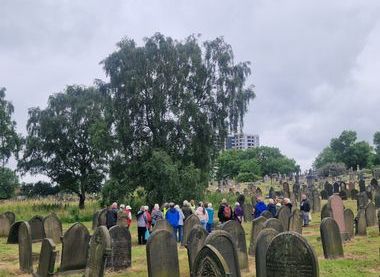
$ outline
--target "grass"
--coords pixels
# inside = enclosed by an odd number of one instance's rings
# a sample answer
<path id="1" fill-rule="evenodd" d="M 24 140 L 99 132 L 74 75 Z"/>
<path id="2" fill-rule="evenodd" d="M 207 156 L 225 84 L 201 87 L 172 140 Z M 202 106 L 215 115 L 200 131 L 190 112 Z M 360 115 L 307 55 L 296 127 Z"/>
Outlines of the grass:
<path id="1" fill-rule="evenodd" d="M 312 222 L 310 227 L 304 228 L 303 235 L 313 247 L 317 254 L 319 262 L 320 276 L 341 276 L 350 277 L 367 276 L 380 277 L 380 237 L 377 226 L 368 228 L 366 237 L 356 237 L 351 241 L 344 243 L 344 249 L 345 257 L 337 260 L 328 260 L 324 259 L 319 230 L 320 218 L 320 214 L 314 213 Z M 147 276 L 147 272 L 145 246 L 141 246 L 137 245 L 137 232 L 136 223 L 134 221 L 131 229 L 132 239 L 132 267 L 124 271 L 118 272 L 107 272 L 107 276 L 129 276 L 138 277 Z M 18 266 L 18 245 L 6 245 L 6 238 L 0 238 L 0 277 L 7 276 L 28 276 L 19 271 Z M 9 201 L 0 203 L 0 212 L 7 210 L 11 210 L 21 216 L 16 219 L 30 219 L 34 214 L 46 215 L 50 212 L 43 209 L 37 208 L 37 212 L 31 208 L 31 204 L 35 207 L 41 207 L 49 203 L 44 201 L 36 202 L 29 202 L 17 203 Z M 181 276 L 189 276 L 189 270 L 186 249 L 178 246 Z M 74 207 L 77 203 L 69 203 L 66 208 L 58 208 L 55 210 L 58 216 L 68 219 L 63 225 L 65 231 L 72 225 L 69 223 L 73 218 L 69 211 L 68 207 Z M 97 202 L 87 204 L 86 210 L 82 211 L 79 217 L 84 219 L 91 218 L 93 211 L 97 209 Z M 255 271 L 254 258 L 249 257 L 249 270 L 242 272 L 242 277 L 255 276 Z M 249 245 L 249 235 L 251 228 L 251 224 L 245 222 L 243 226 L 246 232 L 247 246 Z M 346 206 L 356 212 L 356 201 L 348 200 L 343 202 Z M 40 252 L 40 242 L 33 244 L 33 252 Z M 91 220 L 84 220 L 83 222 L 90 230 L 91 224 Z M 215 196 L 209 196 L 207 200 L 212 202 L 216 201 Z M 57 244 L 57 250 L 60 251 L 62 246 Z M 56 269 L 59 265 L 60 255 L 56 264 Z M 325 202 L 326 201 L 322 201 L 322 206 Z M 34 266 L 37 267 L 37 261 Z"/>

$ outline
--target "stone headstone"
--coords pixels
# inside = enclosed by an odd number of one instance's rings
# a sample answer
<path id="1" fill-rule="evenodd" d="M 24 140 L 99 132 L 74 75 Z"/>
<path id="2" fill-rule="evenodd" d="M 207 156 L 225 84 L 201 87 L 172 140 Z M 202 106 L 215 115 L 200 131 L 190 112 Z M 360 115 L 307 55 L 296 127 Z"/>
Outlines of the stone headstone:
<path id="1" fill-rule="evenodd" d="M 342 241 L 338 225 L 334 219 L 330 217 L 328 217 L 323 219 L 320 225 L 320 229 L 321 237 L 322 244 L 325 258 L 328 259 L 335 259 L 344 256 L 343 251 Z"/>
<path id="2" fill-rule="evenodd" d="M 12 211 L 8 211 L 3 214 L 9 219 L 10 225 L 12 225 L 15 221 L 16 217 L 15 213 L 11 212 Z"/>
<path id="3" fill-rule="evenodd" d="M 296 233 L 302 234 L 302 232 L 303 220 L 302 215 L 299 209 L 294 209 L 291 214 L 289 221 L 289 231 L 298 232 Z"/>
<path id="4" fill-rule="evenodd" d="M 99 221 L 99 217 L 100 211 L 96 211 L 93 215 L 92 220 L 92 230 L 94 230 L 98 227 Z"/>
<path id="5" fill-rule="evenodd" d="M 196 215 L 192 214 L 184 221 L 183 232 L 183 239 L 181 243 L 181 245 L 185 245 L 187 243 L 188 237 L 190 233 L 190 232 L 195 225 L 200 225 L 200 221 L 198 217 Z"/>
<path id="6" fill-rule="evenodd" d="M 347 236 L 345 228 L 344 215 L 344 207 L 342 199 L 337 195 L 332 195 L 334 196 L 330 196 L 328 202 L 332 212 L 332 218 L 335 220 L 339 227 L 340 232 L 343 238 L 345 238 Z"/>
<path id="7" fill-rule="evenodd" d="M 104 275 L 106 258 L 110 255 L 111 249 L 111 240 L 109 232 L 106 226 L 99 226 L 95 231 L 90 240 L 90 243 L 87 263 L 85 273 L 85 277 L 103 277 Z"/>
<path id="8" fill-rule="evenodd" d="M 256 240 L 259 233 L 263 228 L 264 230 L 264 225 L 263 225 L 266 220 L 266 218 L 262 216 L 260 216 L 252 221 L 252 225 L 250 238 L 249 255 L 254 256 L 255 254 L 255 250 Z"/>
<path id="9" fill-rule="evenodd" d="M 272 213 L 267 210 L 266 210 L 262 212 L 261 215 L 262 216 L 268 219 L 273 217 Z"/>
<path id="10" fill-rule="evenodd" d="M 9 232 L 7 243 L 10 244 L 16 244 L 18 243 L 18 239 L 19 227 L 21 225 L 22 221 L 18 221 L 13 224 L 12 225 Z"/>
<path id="11" fill-rule="evenodd" d="M 333 193 L 333 187 L 330 183 L 326 182 L 324 186 L 324 188 L 327 192 L 328 196 L 331 196 Z"/>
<path id="12" fill-rule="evenodd" d="M 146 249 L 147 260 L 148 274 L 149 277 L 180 277 L 178 255 L 177 244 L 173 234 L 166 230 L 159 230 L 152 233 L 147 242 Z"/>
<path id="13" fill-rule="evenodd" d="M 161 219 L 157 221 L 153 229 L 153 231 L 160 230 L 164 229 L 172 233 L 174 233 L 173 227 L 170 224 L 166 219 Z"/>
<path id="14" fill-rule="evenodd" d="M 352 189 L 350 193 L 352 201 L 353 200 L 357 200 L 358 198 L 358 193 L 359 195 L 358 189 L 357 191 L 354 187 L 354 189 Z"/>
<path id="15" fill-rule="evenodd" d="M 257 242 L 256 246 L 255 253 L 257 253 L 255 257 L 256 271 L 256 277 L 265 277 L 267 276 L 266 271 L 266 256 L 267 250 L 271 242 L 275 236 L 279 234 L 277 231 L 271 228 L 267 228 L 260 231 L 257 238 Z"/>
<path id="16" fill-rule="evenodd" d="M 321 197 L 323 200 L 327 200 L 329 196 L 326 190 L 322 190 L 320 193 Z"/>
<path id="17" fill-rule="evenodd" d="M 63 236 L 62 241 L 62 250 L 60 272 L 76 270 L 81 270 L 86 268 L 87 261 L 90 236 L 88 229 L 84 225 L 80 223 L 76 223 L 67 230 Z"/>
<path id="18" fill-rule="evenodd" d="M 289 221 L 291 214 L 291 212 L 289 208 L 285 206 L 282 206 L 278 211 L 276 216 L 281 222 L 283 226 L 285 232 L 289 230 Z"/>
<path id="19" fill-rule="evenodd" d="M 98 223 L 97 227 L 102 226 L 106 226 L 106 220 L 107 208 L 105 208 L 99 211 L 98 219 Z"/>
<path id="20" fill-rule="evenodd" d="M 222 230 L 226 231 L 231 235 L 234 240 L 236 247 L 239 263 L 240 269 L 244 269 L 248 268 L 248 260 L 247 247 L 244 228 L 241 224 L 234 220 L 230 220 L 222 225 Z"/>
<path id="21" fill-rule="evenodd" d="M 205 243 L 206 245 L 210 245 L 217 249 L 228 265 L 229 270 L 230 269 L 232 277 L 240 277 L 240 270 L 238 257 L 237 253 L 236 246 L 232 237 L 228 232 L 221 230 L 215 230 L 206 238 Z"/>
<path id="22" fill-rule="evenodd" d="M 374 197 L 375 205 L 376 208 L 380 208 L 380 190 L 377 190 Z"/>
<path id="23" fill-rule="evenodd" d="M 320 212 L 321 210 L 321 200 L 318 194 L 318 192 L 314 192 L 313 195 L 313 211 L 316 212 Z"/>
<path id="24" fill-rule="evenodd" d="M 35 216 L 27 222 L 29 223 L 31 229 L 32 239 L 34 241 L 40 241 L 45 238 L 45 235 L 43 223 L 43 217 L 39 216 Z"/>
<path id="25" fill-rule="evenodd" d="M 132 253 L 132 249 L 131 236 L 129 229 L 126 227 L 117 225 L 110 228 L 109 232 L 111 240 L 111 253 L 107 260 L 107 266 L 111 267 L 116 271 L 127 268 L 131 266 Z"/>
<path id="26" fill-rule="evenodd" d="M 283 185 L 284 197 L 289 198 L 290 198 L 290 191 L 289 184 L 286 182 L 284 182 Z"/>
<path id="27" fill-rule="evenodd" d="M 270 228 L 275 230 L 279 233 L 284 232 L 283 226 L 281 222 L 281 221 L 276 218 L 270 218 L 265 221 L 263 225 L 264 225 L 264 228 Z"/>
<path id="28" fill-rule="evenodd" d="M 188 239 L 187 246 L 187 250 L 188 258 L 190 273 L 191 276 L 195 276 L 194 268 L 193 267 L 195 259 L 200 251 L 204 245 L 204 241 L 205 241 L 208 235 L 208 232 L 200 225 L 195 225 L 190 232 Z"/>
<path id="29" fill-rule="evenodd" d="M 366 218 L 367 226 L 375 226 L 377 221 L 376 214 L 376 209 L 374 203 L 370 202 L 367 206 L 365 210 L 365 214 Z"/>
<path id="30" fill-rule="evenodd" d="M 53 240 L 53 242 L 57 244 L 61 242 L 62 232 L 62 224 L 58 217 L 55 214 L 51 214 L 49 215 L 43 219 L 43 225 L 46 238 L 49 238 Z"/>
<path id="31" fill-rule="evenodd" d="M 367 224 L 365 215 L 365 211 L 364 209 L 360 209 L 358 212 L 358 214 L 355 220 L 356 230 L 355 234 L 359 236 L 365 236 L 367 233 Z"/>
<path id="32" fill-rule="evenodd" d="M 339 192 L 339 196 L 340 196 L 342 200 L 347 200 L 348 198 L 348 192 L 346 190 L 342 190 Z"/>
<path id="33" fill-rule="evenodd" d="M 328 203 L 327 203 L 323 205 L 321 211 L 321 221 L 324 218 L 328 217 L 332 217 L 332 212 L 331 208 Z"/>
<path id="34" fill-rule="evenodd" d="M 22 222 L 19 227 L 18 241 L 19 249 L 19 262 L 20 270 L 27 273 L 32 273 L 33 271 L 32 249 L 32 241 L 31 230 L 30 226 L 28 222 Z"/>
<path id="35" fill-rule="evenodd" d="M 0 237 L 8 237 L 11 226 L 11 224 L 8 217 L 4 214 L 0 214 Z"/>
<path id="36" fill-rule="evenodd" d="M 39 258 L 39 262 L 37 272 L 34 276 L 35 277 L 45 277 L 52 276 L 54 272 L 55 263 L 57 251 L 56 252 L 56 247 L 53 240 L 49 238 L 45 238 L 42 242 L 41 246 L 41 250 Z"/>
<path id="37" fill-rule="evenodd" d="M 352 210 L 350 209 L 345 209 L 344 212 L 344 216 L 346 229 L 349 239 L 351 239 L 353 238 L 355 233 L 354 230 L 354 214 Z"/>
<path id="38" fill-rule="evenodd" d="M 366 192 L 360 192 L 359 194 L 358 192 L 357 199 L 357 207 L 358 209 L 362 209 L 366 208 L 366 207 L 368 203 L 368 196 Z"/>
<path id="39" fill-rule="evenodd" d="M 214 247 L 210 245 L 205 245 L 199 252 L 195 259 L 193 268 L 194 268 L 192 277 L 206 277 L 210 276 L 221 277 L 225 277 L 232 276 L 229 268 L 227 263 L 224 259 L 220 252 Z"/>
<path id="40" fill-rule="evenodd" d="M 276 277 L 319 277 L 319 272 L 318 260 L 314 251 L 307 241 L 307 240 L 297 233 L 293 232 L 284 232 L 273 238 L 268 248 L 266 256 L 266 266 L 267 276 Z"/>
<path id="41" fill-rule="evenodd" d="M 252 214 L 253 208 L 251 203 L 245 203 L 244 206 L 244 217 L 246 222 L 251 222 L 252 220 Z"/>

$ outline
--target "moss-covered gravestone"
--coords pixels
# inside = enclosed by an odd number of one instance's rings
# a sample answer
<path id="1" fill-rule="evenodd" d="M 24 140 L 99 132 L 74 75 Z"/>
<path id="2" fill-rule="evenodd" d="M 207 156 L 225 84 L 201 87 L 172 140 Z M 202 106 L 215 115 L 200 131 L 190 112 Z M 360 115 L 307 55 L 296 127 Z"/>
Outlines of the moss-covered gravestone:
<path id="1" fill-rule="evenodd" d="M 127 268 L 131 266 L 132 252 L 132 246 L 130 230 L 126 227 L 117 225 L 110 228 L 109 232 L 111 239 L 111 254 L 107 260 L 107 266 L 111 267 L 115 270 L 119 270 Z"/>
<path id="2" fill-rule="evenodd" d="M 284 231 L 288 231 L 289 229 L 289 221 L 291 214 L 291 213 L 290 209 L 286 206 L 283 206 L 278 210 L 277 217 L 279 219 L 283 226 Z"/>
<path id="3" fill-rule="evenodd" d="M 284 229 L 282 224 L 281 221 L 276 218 L 270 218 L 265 221 L 263 225 L 265 229 L 266 228 L 271 228 L 275 230 L 279 233 L 284 232 Z"/>
<path id="4" fill-rule="evenodd" d="M 18 235 L 19 227 L 23 221 L 20 221 L 13 223 L 10 229 L 7 241 L 8 244 L 17 244 L 18 242 Z"/>
<path id="5" fill-rule="evenodd" d="M 360 209 L 358 212 L 357 216 L 355 220 L 356 230 L 355 234 L 359 236 L 366 236 L 367 232 L 367 223 L 365 214 L 365 210 L 364 209 Z"/>
<path id="6" fill-rule="evenodd" d="M 32 217 L 28 222 L 30 226 L 31 230 L 32 237 L 32 241 L 40 241 L 44 239 L 45 237 L 45 235 L 43 223 L 43 217 L 37 215 L 37 216 Z"/>
<path id="7" fill-rule="evenodd" d="M 186 245 L 190 232 L 195 225 L 200 225 L 200 221 L 198 217 L 196 215 L 192 214 L 184 221 L 183 232 L 183 239 L 181 243 L 181 245 L 187 246 Z"/>
<path id="8" fill-rule="evenodd" d="M 49 238 L 45 238 L 42 242 L 41 246 L 41 250 L 39 258 L 39 263 L 37 271 L 34 275 L 34 277 L 46 277 L 50 276 L 54 273 L 55 261 L 57 252 L 55 249 L 56 247 L 53 240 Z"/>
<path id="9" fill-rule="evenodd" d="M 157 221 L 153 229 L 153 231 L 160 230 L 164 229 L 172 233 L 174 233 L 173 227 L 170 224 L 166 219 L 161 219 Z"/>
<path id="10" fill-rule="evenodd" d="M 54 214 L 50 214 L 43 219 L 43 226 L 46 238 L 49 238 L 53 240 L 53 242 L 57 244 L 61 242 L 62 232 L 62 224 L 58 217 Z"/>
<path id="11" fill-rule="evenodd" d="M 262 216 L 260 216 L 252 221 L 252 226 L 251 231 L 250 238 L 249 255 L 254 256 L 255 254 L 255 246 L 257 237 L 259 233 L 264 227 L 264 223 L 266 220 L 266 218 Z"/>
<path id="12" fill-rule="evenodd" d="M 320 230 L 323 249 L 324 255 L 326 259 L 334 259 L 339 258 L 344 256 L 343 250 L 342 241 L 338 225 L 334 219 L 330 217 L 323 219 L 320 225 Z"/>
<path id="13" fill-rule="evenodd" d="M 11 225 L 15 222 L 16 218 L 16 217 L 15 213 L 11 212 L 12 211 L 8 211 L 3 214 L 9 219 L 10 225 Z"/>
<path id="14" fill-rule="evenodd" d="M 266 256 L 267 250 L 271 242 L 275 236 L 279 234 L 279 232 L 274 229 L 270 228 L 266 228 L 266 229 L 261 230 L 259 234 L 258 234 L 255 252 L 256 252 L 255 258 L 256 272 L 256 277 L 267 277 L 266 270 Z"/>
<path id="15" fill-rule="evenodd" d="M 32 273 L 33 271 L 32 249 L 32 241 L 31 230 L 30 226 L 28 222 L 22 222 L 19 227 L 18 230 L 18 234 L 19 256 L 19 262 L 20 270 L 27 273 Z"/>
<path id="16" fill-rule="evenodd" d="M 377 225 L 376 224 L 376 208 L 374 203 L 373 202 L 369 202 L 365 210 L 365 213 L 367 225 L 368 227 Z"/>
<path id="17" fill-rule="evenodd" d="M 267 210 L 266 210 L 262 212 L 261 215 L 262 216 L 268 219 L 270 218 L 274 218 L 273 217 L 272 213 Z"/>
<path id="18" fill-rule="evenodd" d="M 352 210 L 350 209 L 345 209 L 344 212 L 344 217 L 345 221 L 346 231 L 348 235 L 348 238 L 351 239 L 353 238 L 355 233 L 354 228 L 354 214 Z"/>
<path id="19" fill-rule="evenodd" d="M 330 206 L 329 203 L 327 203 L 323 205 L 321 211 L 321 220 L 323 220 L 323 218 L 330 217 L 332 217 L 332 211 Z"/>
<path id="20" fill-rule="evenodd" d="M 204 243 L 208 235 L 208 232 L 200 225 L 195 225 L 190 232 L 187 243 L 187 250 L 188 258 L 190 273 L 191 276 L 195 276 L 195 274 L 193 270 L 193 265 L 196 257 L 204 245 Z"/>
<path id="21" fill-rule="evenodd" d="M 4 214 L 0 214 L 0 237 L 8 237 L 11 226 L 11 224 L 8 217 Z"/>
<path id="22" fill-rule="evenodd" d="M 291 214 L 289 221 L 289 231 L 292 231 L 302 234 L 302 232 L 303 220 L 302 215 L 299 209 L 294 209 Z"/>
<path id="23" fill-rule="evenodd" d="M 214 247 L 210 245 L 205 245 L 199 252 L 195 259 L 194 264 L 194 270 L 193 277 L 211 277 L 209 276 L 218 277 L 227 277 L 232 276 L 227 263 L 222 256 L 218 250 Z"/>

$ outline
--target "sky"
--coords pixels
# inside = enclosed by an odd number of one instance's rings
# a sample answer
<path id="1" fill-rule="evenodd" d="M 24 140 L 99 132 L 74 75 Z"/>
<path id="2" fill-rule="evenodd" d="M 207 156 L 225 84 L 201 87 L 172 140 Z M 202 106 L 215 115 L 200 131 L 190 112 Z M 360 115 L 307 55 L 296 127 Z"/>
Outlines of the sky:
<path id="1" fill-rule="evenodd" d="M 317 155 L 329 142 L 332 137 L 337 137 L 345 128 L 357 131 L 359 139 L 372 142 L 373 134 L 380 129 L 380 0 L 355 1 L 349 0 L 326 1 L 288 0 L 208 1 L 202 0 L 182 1 L 178 0 L 142 1 L 103 1 L 91 0 L 71 1 L 67 0 L 43 1 L 0 0 L 0 87 L 7 87 L 7 98 L 15 107 L 15 118 L 19 132 L 25 134 L 29 107 L 45 107 L 49 96 L 72 84 L 92 85 L 95 79 L 107 79 L 99 62 L 116 50 L 116 43 L 125 37 L 133 38 L 141 46 L 143 38 L 159 32 L 180 40 L 191 34 L 201 34 L 201 41 L 223 36 L 232 47 L 236 62 L 251 61 L 252 72 L 247 84 L 255 84 L 256 98 L 250 104 L 244 127 L 244 132 L 260 135 L 261 145 L 277 146 L 283 153 L 297 161 L 303 169 L 308 169 Z"/>

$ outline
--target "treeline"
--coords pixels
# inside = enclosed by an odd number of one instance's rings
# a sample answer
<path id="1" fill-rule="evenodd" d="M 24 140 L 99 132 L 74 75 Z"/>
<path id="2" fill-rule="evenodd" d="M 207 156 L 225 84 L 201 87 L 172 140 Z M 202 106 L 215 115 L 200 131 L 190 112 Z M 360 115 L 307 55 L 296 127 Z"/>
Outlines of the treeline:
<path id="1" fill-rule="evenodd" d="M 325 176 L 331 175 L 336 176 L 343 174 L 346 170 L 351 168 L 355 170 L 359 167 L 360 169 L 364 168 L 368 168 L 370 169 L 380 164 L 380 132 L 375 132 L 373 139 L 373 147 L 367 141 L 357 141 L 357 132 L 350 130 L 346 130 L 341 133 L 339 137 L 331 139 L 330 143 L 316 158 L 313 164 L 314 168 L 318 170 L 319 174 Z"/>

